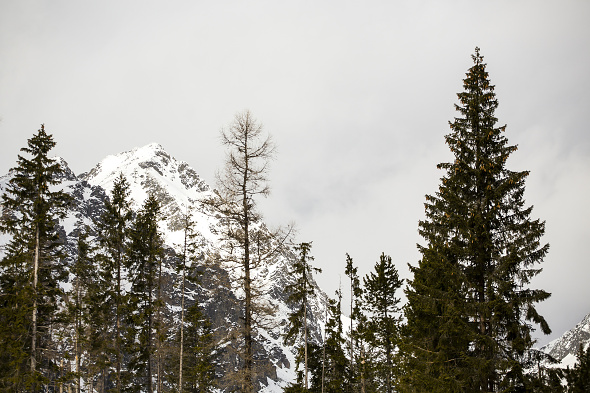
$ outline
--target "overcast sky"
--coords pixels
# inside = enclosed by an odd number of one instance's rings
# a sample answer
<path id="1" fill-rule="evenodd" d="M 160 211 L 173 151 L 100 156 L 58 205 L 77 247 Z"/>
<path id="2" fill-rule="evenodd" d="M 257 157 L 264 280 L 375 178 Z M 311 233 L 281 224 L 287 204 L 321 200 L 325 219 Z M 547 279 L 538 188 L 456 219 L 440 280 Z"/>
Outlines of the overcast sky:
<path id="1" fill-rule="evenodd" d="M 279 152 L 270 172 L 273 194 L 260 205 L 269 224 L 296 222 L 299 241 L 312 241 L 317 266 L 325 270 L 317 279 L 328 294 L 333 295 L 341 277 L 345 287 L 345 253 L 350 253 L 362 274 L 368 273 L 383 251 L 393 257 L 403 278 L 408 278 L 407 263 L 417 264 L 418 222 L 424 215 L 424 195 L 436 192 L 442 174 L 435 165 L 452 159 L 443 139 L 455 114 L 453 107 L 476 45 L 480 47 L 500 104 L 496 113 L 510 143 L 520 145 L 507 164 L 510 170 L 531 170 L 526 186 L 526 203 L 535 206 L 532 217 L 546 220 L 545 240 L 552 245 L 535 286 L 553 292 L 553 296 L 539 307 L 555 332 L 544 343 L 577 324 L 590 310 L 590 259 L 588 255 L 590 208 L 590 94 L 590 4 L 587 0 L 523 1 L 513 0 L 299 1 L 60 1 L 0 0 L 0 174 L 14 166 L 20 149 L 43 122 L 58 144 L 54 153 L 66 159 L 76 174 L 88 171 L 105 156 L 158 141 L 174 157 L 188 162 L 211 185 L 225 155 L 218 138 L 220 128 L 230 123 L 235 113 L 248 108 L 277 142 Z"/>

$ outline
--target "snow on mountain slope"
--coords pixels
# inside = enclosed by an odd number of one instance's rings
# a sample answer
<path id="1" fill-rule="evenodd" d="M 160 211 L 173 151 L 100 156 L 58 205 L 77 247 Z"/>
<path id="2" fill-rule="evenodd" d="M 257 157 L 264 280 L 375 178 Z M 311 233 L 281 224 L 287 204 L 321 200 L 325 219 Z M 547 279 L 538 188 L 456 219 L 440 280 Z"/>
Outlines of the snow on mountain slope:
<path id="1" fill-rule="evenodd" d="M 180 217 L 186 213 L 186 209 L 209 192 L 209 187 L 186 162 L 179 161 L 172 157 L 158 144 L 154 143 L 115 155 L 108 156 L 89 172 L 80 175 L 80 179 L 88 182 L 89 184 L 102 187 L 107 193 L 111 192 L 113 184 L 119 175 L 123 174 L 130 185 L 130 195 L 133 209 L 137 211 L 150 192 L 155 194 L 162 205 L 162 212 L 168 227 L 167 235 L 178 230 Z M 197 218 L 197 223 L 208 221 L 203 215 Z M 206 227 L 202 225 L 198 229 L 208 231 Z"/>

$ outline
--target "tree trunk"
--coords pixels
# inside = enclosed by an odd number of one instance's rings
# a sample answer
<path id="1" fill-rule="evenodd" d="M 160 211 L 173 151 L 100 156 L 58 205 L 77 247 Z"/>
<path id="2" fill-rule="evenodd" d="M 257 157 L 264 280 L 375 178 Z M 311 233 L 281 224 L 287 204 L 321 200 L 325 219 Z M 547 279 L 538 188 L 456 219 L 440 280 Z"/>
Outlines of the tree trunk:
<path id="1" fill-rule="evenodd" d="M 37 301 L 37 294 L 38 272 L 39 266 L 40 236 L 39 229 L 38 225 L 36 226 L 35 249 L 33 265 L 33 298 L 32 321 L 32 332 L 31 355 L 31 373 L 33 374 L 33 378 L 36 371 L 36 357 L 37 335 L 37 310 L 38 306 Z"/>
<path id="2" fill-rule="evenodd" d="M 61 358 L 60 361 L 60 371 L 61 375 L 59 376 L 63 376 L 63 358 Z M 63 393 L 63 383 L 61 380 L 59 383 L 59 392 L 62 393 Z"/>
<path id="3" fill-rule="evenodd" d="M 77 298 L 76 323 L 76 330 L 75 353 L 76 377 L 77 382 L 76 387 L 76 393 L 80 393 L 80 385 L 81 381 L 80 368 L 80 341 L 81 319 L 80 305 L 81 301 L 80 276 L 77 279 L 77 285 L 76 294 Z"/>
<path id="4" fill-rule="evenodd" d="M 152 293 L 153 287 L 153 278 L 152 274 L 153 270 L 153 262 L 151 257 L 149 257 L 148 266 L 148 289 L 147 287 L 148 295 L 148 299 L 146 307 L 146 311 L 148 314 L 148 324 L 147 328 L 148 330 L 146 348 L 148 352 L 147 367 L 147 383 L 148 393 L 153 393 L 152 366 L 152 347 L 153 311 L 152 307 L 153 305 Z"/>
<path id="5" fill-rule="evenodd" d="M 94 393 L 95 389 L 94 390 L 93 377 L 94 377 L 92 373 L 88 372 L 86 374 L 86 378 L 87 392 L 90 393 Z"/>
<path id="6" fill-rule="evenodd" d="M 360 348 L 361 354 L 361 368 L 360 372 L 361 378 L 361 393 L 365 393 L 366 392 L 365 365 L 365 357 L 364 346 Z M 389 389 L 388 392 L 389 393 Z"/>
<path id="7" fill-rule="evenodd" d="M 188 223 L 188 216 L 187 218 L 184 236 L 183 263 L 182 269 L 181 296 L 181 310 L 180 333 L 180 342 L 179 365 L 179 378 L 178 389 L 179 393 L 182 393 L 183 389 L 182 385 L 183 369 L 183 355 L 184 333 L 184 322 L 185 288 L 186 265 L 187 251 L 187 236 L 189 221 Z"/>
<path id="8" fill-rule="evenodd" d="M 245 282 L 244 286 L 245 294 L 245 314 L 244 318 L 245 320 L 244 324 L 245 350 L 245 364 L 244 368 L 245 376 L 245 393 L 253 393 L 253 382 L 252 378 L 253 360 L 252 323 L 252 309 L 250 268 L 248 247 L 247 245 L 244 260 L 244 264 Z M 245 244 L 248 244 L 247 240 Z"/>
<path id="9" fill-rule="evenodd" d="M 152 343 L 152 318 L 151 311 L 147 311 L 149 312 L 148 319 L 148 326 L 147 349 L 148 353 L 147 366 L 147 377 L 148 393 L 153 393 L 152 369 L 152 353 L 151 349 Z M 151 290 L 150 288 L 149 302 L 151 307 Z"/>
<path id="10" fill-rule="evenodd" d="M 244 242 L 244 282 L 245 300 L 244 331 L 245 345 L 245 365 L 244 369 L 245 375 L 245 393 L 253 393 L 253 380 L 252 376 L 253 364 L 252 320 L 252 296 L 249 245 L 250 247 L 249 230 L 249 218 L 250 220 L 247 188 L 248 180 L 248 158 L 246 155 L 245 160 L 245 167 L 243 176 L 242 191 Z M 247 152 L 247 137 L 245 143 Z"/>
<path id="11" fill-rule="evenodd" d="M 106 391 L 106 386 L 107 372 L 106 368 L 103 368 L 102 375 L 102 380 L 101 393 L 105 393 Z"/>
<path id="12" fill-rule="evenodd" d="M 305 389 L 308 390 L 308 344 L 307 323 L 307 303 L 308 302 L 304 301 L 304 332 L 305 354 L 305 360 L 304 358 L 305 364 Z"/>
<path id="13" fill-rule="evenodd" d="M 325 372 L 326 350 L 327 334 L 327 330 L 328 310 L 328 306 L 326 302 L 325 314 L 324 327 L 325 325 L 324 333 L 324 337 L 322 361 L 322 378 L 321 389 L 321 393 L 324 393 L 324 386 Z"/>
<path id="14" fill-rule="evenodd" d="M 156 332 L 157 336 L 156 340 L 157 348 L 156 347 L 157 353 L 157 392 L 160 393 L 162 392 L 162 358 L 161 354 L 162 348 L 162 342 L 161 338 L 162 334 L 161 306 L 162 298 L 162 261 L 160 257 L 158 268 L 158 291 L 157 300 L 156 319 L 157 317 L 156 326 Z"/>
<path id="15" fill-rule="evenodd" d="M 354 368 L 353 349 L 354 341 L 353 334 L 353 319 L 354 291 L 354 285 L 353 280 L 354 276 L 354 272 L 353 272 L 350 277 L 351 281 L 351 287 L 350 316 L 350 366 L 351 372 L 353 379 L 353 386 L 354 384 Z"/>
<path id="16" fill-rule="evenodd" d="M 121 252 L 119 249 L 117 259 L 117 282 L 116 305 L 116 385 L 116 391 L 119 393 L 121 392 L 121 336 L 120 332 L 121 328 L 120 317 L 121 287 Z"/>

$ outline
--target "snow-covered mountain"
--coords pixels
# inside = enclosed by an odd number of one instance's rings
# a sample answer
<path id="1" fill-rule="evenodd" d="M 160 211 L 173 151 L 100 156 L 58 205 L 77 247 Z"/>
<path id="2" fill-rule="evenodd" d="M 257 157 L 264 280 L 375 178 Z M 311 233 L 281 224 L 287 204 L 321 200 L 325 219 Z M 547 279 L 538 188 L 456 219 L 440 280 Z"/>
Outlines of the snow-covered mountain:
<path id="1" fill-rule="evenodd" d="M 184 237 L 182 217 L 190 206 L 194 207 L 193 214 L 203 256 L 213 253 L 219 244 L 218 230 L 221 224 L 219 218 L 208 214 L 195 202 L 211 194 L 212 190 L 188 164 L 171 156 L 158 144 L 149 145 L 107 157 L 89 171 L 78 176 L 71 171 L 63 159 L 58 158 L 64 170 L 61 187 L 71 193 L 76 201 L 74 208 L 62 223 L 64 233 L 66 237 L 66 248 L 71 255 L 76 252 L 76 237 L 81 225 L 92 225 L 102 212 L 104 201 L 110 194 L 115 180 L 122 173 L 130 184 L 130 198 L 133 209 L 137 211 L 149 194 L 156 195 L 161 204 L 162 220 L 160 226 L 169 252 L 163 267 L 168 314 L 174 319 L 180 311 L 179 275 L 175 266 L 180 260 L 174 256 L 174 250 L 179 250 Z M 256 272 L 258 280 L 263 283 L 266 299 L 276 310 L 272 323 L 259 329 L 255 341 L 255 352 L 257 357 L 266 361 L 265 371 L 259 379 L 262 392 L 278 392 L 295 378 L 295 360 L 294 349 L 283 344 L 283 335 L 287 326 L 287 315 L 291 311 L 286 302 L 287 298 L 284 288 L 293 278 L 286 271 L 296 255 L 290 250 L 285 250 L 261 271 Z M 205 310 L 217 332 L 222 335 L 239 323 L 240 314 L 239 301 L 240 291 L 234 285 L 220 292 L 214 281 L 203 277 L 202 282 L 205 290 L 199 294 L 189 287 L 189 297 L 200 297 L 199 301 L 205 304 Z M 312 340 L 321 343 L 325 296 L 318 288 L 318 296 L 313 300 L 311 322 Z M 233 278 L 231 272 L 219 267 L 216 278 L 231 282 Z M 4 191 L 11 174 L 0 177 L 0 194 Z M 236 360 L 228 354 L 224 360 L 227 365 L 235 364 Z M 65 289 L 69 288 L 69 283 L 63 283 Z M 0 243 L 5 243 L 7 239 L 0 239 Z"/>
<path id="2" fill-rule="evenodd" d="M 577 354 L 581 344 L 586 350 L 590 345 L 590 313 L 584 319 L 573 328 L 565 333 L 560 337 L 554 340 L 540 349 L 547 353 L 560 362 L 558 367 L 564 367 L 571 366 L 577 362 Z"/>

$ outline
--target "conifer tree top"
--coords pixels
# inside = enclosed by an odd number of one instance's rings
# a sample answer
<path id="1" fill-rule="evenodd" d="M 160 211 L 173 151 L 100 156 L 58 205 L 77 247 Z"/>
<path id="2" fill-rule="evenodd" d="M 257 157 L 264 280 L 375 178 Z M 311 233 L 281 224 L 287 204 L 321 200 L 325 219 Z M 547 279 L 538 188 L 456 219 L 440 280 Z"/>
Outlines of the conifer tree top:
<path id="1" fill-rule="evenodd" d="M 517 147 L 510 146 L 504 134 L 505 126 L 497 127 L 495 113 L 498 103 L 479 49 L 475 49 L 472 66 L 464 78 L 464 90 L 458 94 L 459 102 L 455 107 L 459 114 L 450 124 L 451 131 L 445 138 L 456 160 L 437 165 L 446 171 L 437 192 L 426 196 L 426 219 L 419 222 L 419 231 L 426 244 L 419 246 L 422 257 L 417 267 L 410 267 L 414 276 L 407 291 L 408 303 L 406 310 L 407 325 L 405 329 L 406 341 L 403 348 L 409 355 L 411 366 L 410 385 L 418 391 L 434 391 L 434 387 L 443 387 L 441 391 L 451 391 L 461 386 L 467 386 L 466 391 L 496 391 L 500 388 L 517 386 L 527 378 L 522 371 L 530 366 L 525 359 L 534 342 L 531 333 L 535 323 L 546 334 L 551 333 L 548 324 L 537 311 L 535 304 L 551 296 L 544 290 L 529 288 L 531 281 L 541 270 L 534 265 L 542 263 L 549 246 L 540 242 L 545 230 L 545 222 L 531 218 L 532 207 L 525 207 L 524 188 L 528 171 L 515 172 L 506 168 L 506 159 Z"/>

